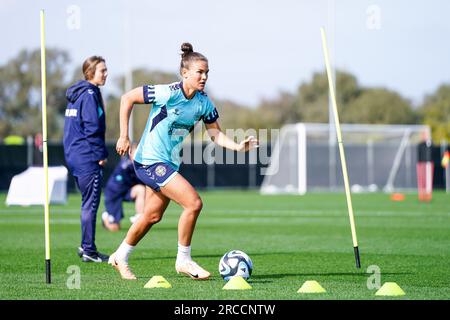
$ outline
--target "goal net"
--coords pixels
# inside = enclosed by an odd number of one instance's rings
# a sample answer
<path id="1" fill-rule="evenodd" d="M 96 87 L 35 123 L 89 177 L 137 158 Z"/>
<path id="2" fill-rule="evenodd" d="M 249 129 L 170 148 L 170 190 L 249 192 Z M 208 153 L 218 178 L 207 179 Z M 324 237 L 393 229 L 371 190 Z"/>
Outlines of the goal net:
<path id="1" fill-rule="evenodd" d="M 379 191 L 392 192 L 398 190 L 417 190 L 416 166 L 417 162 L 417 147 L 425 136 L 430 136 L 430 127 L 422 125 L 379 125 L 357 124 L 342 124 L 341 128 L 350 184 L 352 192 Z M 272 151 L 271 161 L 261 186 L 261 193 L 266 194 L 286 193 L 303 194 L 309 191 L 340 191 L 344 189 L 344 185 L 337 141 L 335 127 L 328 124 L 310 123 L 299 123 L 285 126 L 281 128 L 279 137 Z"/>

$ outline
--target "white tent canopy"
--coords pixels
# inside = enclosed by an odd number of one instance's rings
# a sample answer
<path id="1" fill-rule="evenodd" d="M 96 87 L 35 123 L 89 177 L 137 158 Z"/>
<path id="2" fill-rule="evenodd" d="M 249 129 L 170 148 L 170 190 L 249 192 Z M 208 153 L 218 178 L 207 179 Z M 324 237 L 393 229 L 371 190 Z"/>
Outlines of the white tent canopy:
<path id="1" fill-rule="evenodd" d="M 25 206 L 30 205 L 44 205 L 45 192 L 44 187 L 44 167 L 29 167 L 27 170 L 13 177 L 8 192 L 6 200 L 6 205 L 21 205 Z M 67 176 L 68 172 L 65 166 L 48 167 L 48 178 L 49 204 L 65 204 L 67 201 Z"/>

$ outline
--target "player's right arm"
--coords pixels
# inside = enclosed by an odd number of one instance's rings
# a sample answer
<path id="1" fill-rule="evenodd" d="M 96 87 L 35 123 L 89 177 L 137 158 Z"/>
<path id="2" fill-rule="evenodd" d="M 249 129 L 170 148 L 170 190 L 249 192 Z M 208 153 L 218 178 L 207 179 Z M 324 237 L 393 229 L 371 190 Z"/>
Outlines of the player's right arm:
<path id="1" fill-rule="evenodd" d="M 116 151 L 123 156 L 130 150 L 130 144 L 128 132 L 129 118 L 134 104 L 153 104 L 154 107 L 158 107 L 165 105 L 176 91 L 177 90 L 172 90 L 170 85 L 143 85 L 145 86 L 136 88 L 128 92 L 121 97 L 120 112 L 120 136 L 116 145 Z"/>
<path id="2" fill-rule="evenodd" d="M 120 135 L 118 140 L 116 144 L 116 150 L 118 154 L 122 156 L 127 154 L 130 148 L 129 131 L 129 120 L 131 112 L 135 103 L 141 104 L 144 103 L 144 96 L 142 87 L 138 87 L 126 93 L 121 97 L 119 116 L 120 126 Z"/>

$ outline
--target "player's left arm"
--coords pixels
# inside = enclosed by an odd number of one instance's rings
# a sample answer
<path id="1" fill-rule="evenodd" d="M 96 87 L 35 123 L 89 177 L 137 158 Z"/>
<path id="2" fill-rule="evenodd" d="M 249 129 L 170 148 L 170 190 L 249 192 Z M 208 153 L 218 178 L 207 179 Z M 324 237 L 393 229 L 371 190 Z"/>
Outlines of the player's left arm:
<path id="1" fill-rule="evenodd" d="M 225 148 L 236 151 L 243 151 L 245 152 L 258 147 L 258 141 L 255 137 L 251 136 L 248 137 L 244 140 L 239 143 L 234 142 L 233 140 L 228 137 L 223 133 L 219 124 L 217 120 L 211 123 L 205 123 L 205 126 L 212 141 L 218 145 Z"/>

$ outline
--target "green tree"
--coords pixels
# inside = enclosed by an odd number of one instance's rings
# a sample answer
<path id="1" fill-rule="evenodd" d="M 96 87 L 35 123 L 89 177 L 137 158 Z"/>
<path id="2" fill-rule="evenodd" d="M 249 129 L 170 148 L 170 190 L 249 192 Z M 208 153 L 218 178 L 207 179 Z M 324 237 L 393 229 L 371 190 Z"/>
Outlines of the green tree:
<path id="1" fill-rule="evenodd" d="M 336 75 L 336 99 L 340 121 L 344 123 L 389 124 L 408 124 L 417 123 L 417 115 L 414 111 L 409 101 L 403 98 L 395 92 L 386 89 L 374 88 L 361 88 L 355 76 L 349 73 L 337 70 Z M 300 85 L 295 96 L 280 98 L 271 102 L 272 105 L 271 110 L 279 110 L 283 113 L 282 117 L 270 117 L 271 120 L 278 119 L 280 127 L 284 123 L 307 122 L 314 122 L 325 123 L 329 121 L 329 88 L 327 76 L 325 72 L 313 74 L 311 81 Z M 269 109 L 267 105 L 263 103 L 258 107 L 258 113 L 267 114 Z"/>
<path id="2" fill-rule="evenodd" d="M 297 113 L 291 111 L 296 110 L 295 99 L 296 98 L 293 94 L 286 92 L 281 92 L 278 98 L 273 100 L 263 100 L 255 111 L 254 114 L 260 123 L 259 127 L 263 128 L 272 129 L 279 128 L 285 123 L 290 123 L 294 122 L 297 117 Z"/>
<path id="3" fill-rule="evenodd" d="M 31 51 L 25 50 L 20 51 L 18 55 L 0 67 L 0 137 L 3 138 L 11 134 L 23 136 L 32 135 L 42 131 L 41 104 L 41 83 L 40 50 L 36 49 Z M 66 86 L 65 81 L 66 67 L 70 59 L 67 52 L 57 49 L 48 48 L 46 53 L 47 81 L 47 127 L 49 139 L 61 139 L 62 135 L 63 117 L 65 106 L 65 94 Z"/>
<path id="4" fill-rule="evenodd" d="M 446 84 L 447 85 L 441 85 L 433 94 L 426 97 L 423 104 L 419 109 L 419 113 L 422 119 L 423 123 L 429 125 L 432 131 L 432 138 L 434 142 L 438 143 L 443 140 L 450 141 L 450 85 Z"/>
<path id="5" fill-rule="evenodd" d="M 291 114 L 291 122 L 319 122 L 323 123 L 329 121 L 329 88 L 327 76 L 325 72 L 320 73 L 315 73 L 312 78 L 311 82 L 303 84 L 299 86 Z M 359 95 L 360 91 L 356 78 L 351 74 L 341 71 L 336 71 L 336 97 L 339 115 L 342 113 L 343 107 Z"/>
<path id="6" fill-rule="evenodd" d="M 348 123 L 381 124 L 413 124 L 417 122 L 417 117 L 411 106 L 410 102 L 403 98 L 398 93 L 382 88 L 372 88 L 370 89 L 364 89 L 361 93 L 342 108 L 342 112 L 340 114 L 340 121 Z"/>

